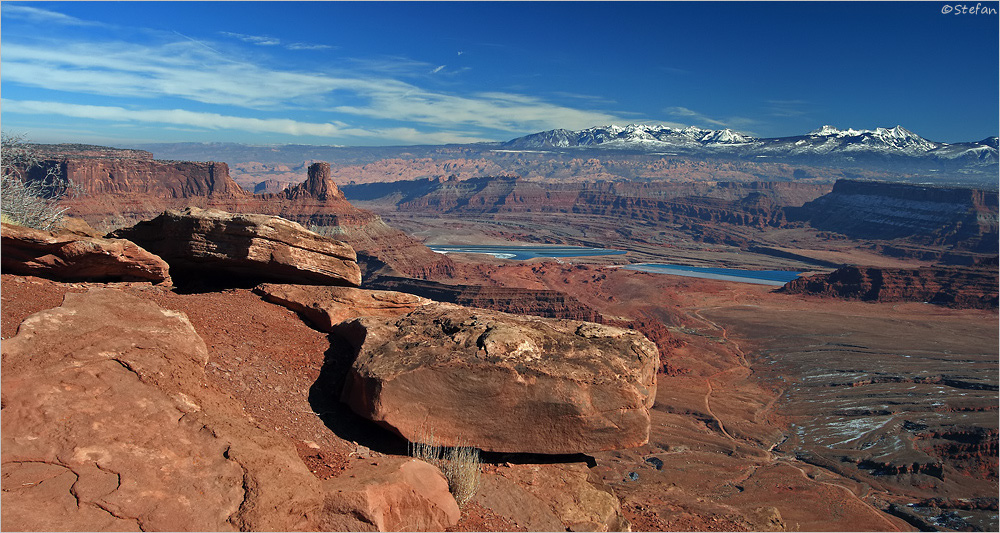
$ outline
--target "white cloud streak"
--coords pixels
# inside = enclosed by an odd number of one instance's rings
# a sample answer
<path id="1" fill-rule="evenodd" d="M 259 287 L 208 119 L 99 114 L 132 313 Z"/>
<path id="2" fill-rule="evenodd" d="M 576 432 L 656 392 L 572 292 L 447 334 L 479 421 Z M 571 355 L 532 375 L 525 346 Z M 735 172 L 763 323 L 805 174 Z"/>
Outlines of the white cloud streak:
<path id="1" fill-rule="evenodd" d="M 84 20 L 60 13 L 44 9 L 16 4 L 11 4 L 7 3 L 2 5 L 2 14 L 6 17 L 13 17 L 18 19 L 27 20 L 37 24 L 57 24 L 67 26 L 106 26 L 105 24 L 98 22 Z"/>
<path id="2" fill-rule="evenodd" d="M 225 129 L 259 133 L 273 133 L 296 136 L 380 138 L 404 142 L 426 143 L 480 142 L 487 139 L 460 132 L 422 132 L 413 128 L 395 128 L 369 129 L 345 127 L 344 123 L 315 123 L 276 118 L 263 119 L 175 109 L 131 109 L 115 106 L 101 106 L 42 101 L 1 99 L 0 104 L 5 112 L 17 114 L 52 115 L 116 122 L 167 124 L 213 130 Z"/>
<path id="3" fill-rule="evenodd" d="M 46 97 L 50 103 L 29 98 L 6 101 L 4 112 L 47 113 L 99 120 L 159 123 L 207 128 L 328 137 L 370 137 L 381 135 L 408 142 L 465 142 L 508 138 L 515 135 L 556 128 L 576 129 L 624 121 L 613 114 L 561 106 L 533 96 L 502 92 L 455 94 L 429 90 L 399 79 L 443 72 L 445 64 L 437 67 L 405 58 L 342 60 L 353 68 L 327 68 L 323 71 L 296 71 L 283 66 L 269 68 L 256 57 L 250 62 L 218 51 L 225 48 L 185 36 L 148 30 L 149 38 L 144 44 L 122 41 L 76 41 L 58 32 L 22 40 L 6 39 L 3 48 L 3 73 L 5 85 L 38 88 L 65 94 Z M 4 4 L 4 16 L 44 17 L 59 24 L 86 24 L 78 19 L 45 10 Z M 278 38 L 223 32 L 226 36 L 259 46 L 319 50 L 327 46 L 304 43 L 283 44 Z M 315 120 L 304 122 L 289 119 L 241 117 L 263 111 L 309 113 Z M 81 93 L 109 99 L 108 105 L 79 105 Z M 218 113 L 186 110 L 183 101 L 218 107 Z M 383 121 L 376 126 L 352 127 L 345 122 L 353 117 L 355 122 Z"/>
<path id="4" fill-rule="evenodd" d="M 715 128 L 734 128 L 742 130 L 752 127 L 759 123 L 756 120 L 744 117 L 728 117 L 724 119 L 715 119 L 698 112 L 685 107 L 671 107 L 664 110 L 672 116 L 684 117 L 694 123 Z"/>

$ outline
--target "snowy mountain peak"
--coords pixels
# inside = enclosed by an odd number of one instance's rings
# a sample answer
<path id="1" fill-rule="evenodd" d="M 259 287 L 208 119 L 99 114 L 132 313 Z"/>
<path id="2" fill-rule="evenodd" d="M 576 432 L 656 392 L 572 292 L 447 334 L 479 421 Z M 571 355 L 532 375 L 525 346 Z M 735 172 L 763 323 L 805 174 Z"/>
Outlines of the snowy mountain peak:
<path id="1" fill-rule="evenodd" d="M 725 129 L 711 132 L 703 136 L 700 141 L 704 143 L 739 144 L 753 142 L 754 138 L 727 128 Z"/>
<path id="2" fill-rule="evenodd" d="M 824 136 L 840 134 L 840 130 L 833 126 L 829 125 L 825 125 L 820 128 L 809 132 L 809 135 Z"/>
<path id="3" fill-rule="evenodd" d="M 562 129 L 546 131 L 514 139 L 503 144 L 505 148 L 520 150 L 580 150 L 589 149 L 649 153 L 664 153 L 680 155 L 737 157 L 757 160 L 809 162 L 816 164 L 842 164 L 853 166 L 868 162 L 896 170 L 934 163 L 934 172 L 946 167 L 972 172 L 986 171 L 997 166 L 998 153 L 996 136 L 973 143 L 946 143 L 930 141 L 898 125 L 891 128 L 878 127 L 872 130 L 839 129 L 831 125 L 826 125 L 805 135 L 775 138 L 756 138 L 731 129 L 712 130 L 691 126 L 682 129 L 665 125 L 630 124 L 625 126 L 607 125 L 575 131 Z"/>

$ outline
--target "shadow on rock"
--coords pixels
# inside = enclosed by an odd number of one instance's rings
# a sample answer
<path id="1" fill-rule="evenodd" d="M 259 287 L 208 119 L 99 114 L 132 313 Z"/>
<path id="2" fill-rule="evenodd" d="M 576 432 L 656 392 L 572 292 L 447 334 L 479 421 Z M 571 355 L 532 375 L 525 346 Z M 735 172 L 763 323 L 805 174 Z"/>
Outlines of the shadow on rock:
<path id="1" fill-rule="evenodd" d="M 408 441 L 400 436 L 354 413 L 349 406 L 340 401 L 345 380 L 354 358 L 355 352 L 347 342 L 337 335 L 330 334 L 330 347 L 325 354 L 325 359 L 318 378 L 310 388 L 308 400 L 312 409 L 335 435 L 344 440 L 357 443 L 380 453 L 396 455 L 408 455 Z"/>

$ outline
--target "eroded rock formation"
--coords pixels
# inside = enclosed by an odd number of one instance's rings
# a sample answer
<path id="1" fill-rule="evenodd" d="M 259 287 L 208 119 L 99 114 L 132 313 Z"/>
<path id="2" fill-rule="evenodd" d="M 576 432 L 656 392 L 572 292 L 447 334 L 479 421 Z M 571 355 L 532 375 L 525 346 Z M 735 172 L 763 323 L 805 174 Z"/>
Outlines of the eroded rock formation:
<path id="1" fill-rule="evenodd" d="M 159 161 L 148 159 L 148 153 L 132 154 L 128 151 L 112 151 L 88 150 L 85 157 L 77 150 L 58 157 L 58 149 L 50 147 L 47 160 L 38 169 L 40 178 L 48 167 L 57 166 L 62 176 L 76 184 L 79 194 L 62 202 L 72 214 L 105 231 L 130 226 L 156 216 L 166 210 L 192 207 L 220 209 L 228 212 L 276 215 L 346 242 L 358 252 L 365 267 L 372 270 L 386 267 L 401 274 L 423 277 L 451 272 L 452 265 L 449 259 L 433 252 L 405 234 L 387 225 L 375 214 L 355 207 L 346 200 L 331 178 L 329 164 L 317 162 L 309 167 L 308 178 L 304 183 L 278 192 L 254 195 L 244 190 L 230 177 L 226 163 Z"/>
<path id="2" fill-rule="evenodd" d="M 15 337 L 3 341 L 3 494 L 2 519 L 5 530 L 171 530 L 175 531 L 272 530 L 443 530 L 457 523 L 458 509 L 439 470 L 410 458 L 384 458 L 350 467 L 342 477 L 322 480 L 308 470 L 289 439 L 251 419 L 237 400 L 207 384 L 205 370 L 210 354 L 184 313 L 166 310 L 147 300 L 109 289 L 97 289 L 84 293 L 68 293 L 62 306 L 37 313 L 24 320 Z"/>
<path id="3" fill-rule="evenodd" d="M 34 530 L 222 530 L 242 526 L 254 529 L 298 529 L 307 525 L 322 501 L 320 488 L 290 447 L 244 420 L 231 405 L 225 406 L 201 390 L 208 352 L 184 315 L 161 309 L 154 304 L 109 289 L 85 294 L 67 294 L 64 306 L 32 315 L 22 325 L 17 336 L 3 342 L 3 397 L 4 528 Z"/>
<path id="4" fill-rule="evenodd" d="M 659 358 L 656 346 L 636 331 L 586 322 L 525 317 L 440 303 L 404 293 L 346 288 L 264 284 L 254 290 L 270 301 L 294 309 L 320 329 L 341 336 L 358 351 L 340 396 L 355 412 L 392 429 L 414 443 L 432 437 L 442 445 L 467 445 L 490 451 L 533 453 L 570 453 L 637 446 L 647 441 L 649 429 L 649 409 L 654 401 Z"/>
<path id="5" fill-rule="evenodd" d="M 995 263 L 976 267 L 928 267 L 913 269 L 897 269 L 856 266 L 844 267 L 828 274 L 819 274 L 794 280 L 782 287 L 779 291 L 794 294 L 811 294 L 830 297 L 882 302 L 899 302 L 904 301 L 925 302 L 957 308 L 994 309 L 998 307 L 998 271 Z"/>
<path id="6" fill-rule="evenodd" d="M 649 433 L 649 411 L 655 397 L 658 356 L 655 345 L 635 331 L 582 322 L 523 317 L 444 304 L 424 305 L 397 319 L 360 318 L 336 328 L 359 352 L 348 376 L 341 399 L 357 413 L 387 427 L 417 443 L 431 435 L 444 446 L 468 445 L 489 451 L 560 454 L 633 447 L 646 443 Z"/>
<path id="7" fill-rule="evenodd" d="M 54 279 L 72 281 L 94 280 L 105 281 L 147 281 L 171 284 L 168 264 L 162 259 L 130 241 L 123 239 L 108 239 L 83 235 L 87 231 L 81 228 L 77 233 L 68 231 L 56 233 L 3 223 L 2 228 L 2 251 L 0 258 L 4 272 L 39 276 Z"/>
<path id="8" fill-rule="evenodd" d="M 234 214 L 210 209 L 188 208 L 182 211 L 168 211 L 152 220 L 113 232 L 112 236 L 136 241 L 165 259 L 175 270 L 196 271 L 201 275 L 222 272 L 261 281 L 268 280 L 295 281 L 322 284 L 359 286 L 361 278 L 354 251 L 349 245 L 308 231 L 300 225 L 275 216 Z"/>
<path id="9" fill-rule="evenodd" d="M 688 220 L 716 223 L 720 222 L 755 227 L 782 227 L 788 223 L 782 206 L 799 205 L 830 190 L 828 185 L 780 182 L 654 183 L 605 182 L 587 183 L 548 183 L 501 176 L 476 178 L 464 181 L 450 180 L 426 180 L 346 186 L 350 198 L 365 201 L 396 198 L 395 208 L 402 212 L 431 212 L 455 214 L 562 213 L 616 218 L 632 222 L 636 221 L 678 223 Z"/>
<path id="10" fill-rule="evenodd" d="M 838 233 L 854 238 L 887 240 L 903 238 L 925 245 L 947 245 L 955 248 L 986 253 L 996 253 L 998 240 L 998 197 L 996 192 L 967 188 L 928 187 L 906 184 L 851 180 L 838 180 L 830 193 L 788 212 L 793 219 L 806 221 L 814 228 Z"/>
<path id="11" fill-rule="evenodd" d="M 362 290 L 345 287 L 318 287 L 282 284 L 262 284 L 253 290 L 269 301 L 286 307 L 300 314 L 321 331 L 332 332 L 335 325 L 363 316 L 389 318 L 402 316 L 420 307 L 431 303 L 430 300 L 402 292 L 371 290 Z"/>
<path id="12" fill-rule="evenodd" d="M 596 322 L 602 322 L 602 315 L 567 294 L 553 290 L 525 289 L 514 287 L 503 287 L 457 284 L 448 284 L 424 280 L 387 276 L 381 276 L 369 281 L 368 285 L 377 288 L 414 294 L 437 301 L 477 308 L 490 309 L 507 313 Z"/>

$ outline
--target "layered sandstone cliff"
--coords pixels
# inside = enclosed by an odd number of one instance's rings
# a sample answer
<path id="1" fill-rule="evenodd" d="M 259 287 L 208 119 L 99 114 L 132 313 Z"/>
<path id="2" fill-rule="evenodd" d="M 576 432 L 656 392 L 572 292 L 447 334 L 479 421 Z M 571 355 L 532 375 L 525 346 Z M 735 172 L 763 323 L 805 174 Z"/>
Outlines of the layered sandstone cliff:
<path id="1" fill-rule="evenodd" d="M 913 269 L 897 269 L 851 266 L 845 267 L 828 274 L 820 274 L 791 281 L 779 290 L 790 294 L 811 294 L 830 297 L 878 302 L 925 302 L 959 308 L 971 308 L 994 309 L 998 307 L 998 273 L 996 260 L 991 264 L 985 264 L 974 267 L 928 267 Z"/>
<path id="2" fill-rule="evenodd" d="M 490 309 L 513 314 L 541 316 L 542 317 L 602 322 L 601 314 L 565 293 L 551 290 L 536 290 L 513 287 L 500 287 L 442 283 L 424 280 L 387 276 L 377 278 L 370 283 L 371 287 L 386 290 L 399 291 L 441 302 L 452 303 L 468 307 Z"/>
<path id="3" fill-rule="evenodd" d="M 889 240 L 894 239 L 905 239 L 925 245 L 940 245 L 985 253 L 996 253 L 998 238 L 998 192 L 967 188 L 945 188 L 893 183 L 852 180 L 838 180 L 830 193 L 805 204 L 801 208 L 788 210 L 791 219 L 805 221 L 814 228 L 839 233 L 852 238 Z"/>
<path id="4" fill-rule="evenodd" d="M 352 206 L 331 179 L 329 164 L 317 163 L 310 166 L 308 179 L 303 183 L 276 193 L 254 195 L 244 190 L 230 178 L 228 165 L 218 162 L 190 162 L 158 161 L 142 158 L 89 156 L 46 160 L 39 170 L 57 165 L 62 176 L 74 182 L 78 194 L 63 201 L 70 213 L 105 231 L 133 225 L 140 221 L 152 218 L 166 210 L 190 207 L 212 208 L 235 213 L 252 213 L 280 216 L 323 234 L 345 241 L 359 253 L 359 260 L 370 269 L 387 267 L 401 274 L 423 276 L 451 272 L 451 260 L 431 251 L 403 233 L 385 224 L 376 214 Z"/>

